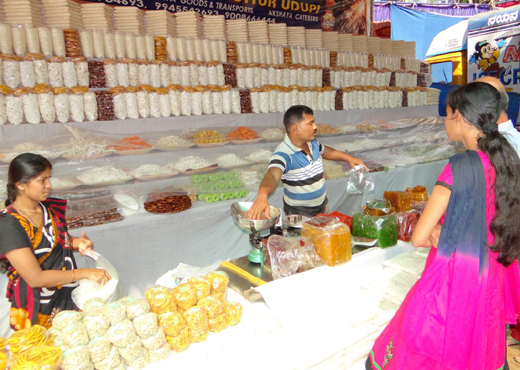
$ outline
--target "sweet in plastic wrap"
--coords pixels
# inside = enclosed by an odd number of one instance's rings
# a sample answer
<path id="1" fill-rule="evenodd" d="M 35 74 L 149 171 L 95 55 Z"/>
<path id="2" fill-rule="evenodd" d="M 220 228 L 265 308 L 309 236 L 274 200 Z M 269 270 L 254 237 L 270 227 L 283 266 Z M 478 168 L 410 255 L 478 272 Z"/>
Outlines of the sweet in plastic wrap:
<path id="1" fill-rule="evenodd" d="M 185 283 L 186 284 L 181 284 L 176 287 L 172 291 L 172 295 L 174 298 L 178 308 L 181 311 L 185 311 L 190 308 L 194 306 L 197 302 L 197 293 L 193 285 Z"/>
<path id="2" fill-rule="evenodd" d="M 411 194 L 411 205 L 412 209 L 416 210 L 422 213 L 427 202 L 429 198 L 427 191 L 425 187 L 421 185 L 418 185 L 413 188 L 407 188 L 406 191 L 407 192 Z"/>
<path id="3" fill-rule="evenodd" d="M 236 302 L 231 302 L 227 301 L 223 303 L 223 309 L 227 319 L 229 326 L 233 326 L 239 324 L 241 320 L 243 307 L 240 303 Z"/>
<path id="4" fill-rule="evenodd" d="M 148 301 L 153 297 L 154 297 L 159 294 L 168 294 L 172 291 L 171 290 L 165 287 L 159 286 L 155 286 L 150 288 L 145 291 L 145 297 Z"/>
<path id="5" fill-rule="evenodd" d="M 148 313 L 137 317 L 133 321 L 133 326 L 137 334 L 142 338 L 146 338 L 155 334 L 159 330 L 158 321 L 158 316 L 153 311 Z"/>
<path id="6" fill-rule="evenodd" d="M 57 328 L 58 330 L 62 330 L 70 325 L 75 322 L 82 321 L 84 317 L 84 313 L 70 310 L 65 310 L 60 312 L 53 318 L 52 322 L 52 326 Z"/>
<path id="7" fill-rule="evenodd" d="M 212 293 L 221 292 L 225 292 L 226 289 L 229 283 L 229 277 L 227 273 L 222 271 L 213 271 L 215 272 L 211 272 L 206 275 L 206 279 L 210 282 L 211 292 Z"/>
<path id="8" fill-rule="evenodd" d="M 76 347 L 69 350 L 63 353 L 61 368 L 63 370 L 70 370 L 85 369 L 91 365 L 91 361 L 89 352 L 86 346 L 79 346 L 81 347 Z"/>
<path id="9" fill-rule="evenodd" d="M 141 338 L 141 343 L 144 348 L 150 350 L 155 350 L 162 346 L 166 341 L 166 337 L 163 330 L 158 330 L 155 334 L 150 336 L 146 338 Z"/>
<path id="10" fill-rule="evenodd" d="M 116 302 L 114 302 L 106 304 L 103 310 L 104 315 L 110 320 L 111 325 L 116 325 L 123 321 L 127 319 L 126 308 L 126 306 L 120 303 Z"/>
<path id="11" fill-rule="evenodd" d="M 133 369 L 137 370 L 141 369 L 145 367 L 150 363 L 147 351 L 144 350 L 138 354 L 138 356 L 131 361 L 125 361 L 126 364 Z"/>
<path id="12" fill-rule="evenodd" d="M 207 297 L 202 299 L 198 302 L 197 307 L 199 307 L 203 308 L 206 312 L 208 316 L 208 318 L 213 318 L 223 313 L 223 309 L 221 301 L 214 297 Z"/>
<path id="13" fill-rule="evenodd" d="M 186 323 L 183 315 L 179 312 L 170 312 L 159 315 L 158 320 L 159 318 L 159 324 L 162 329 L 167 336 L 175 337 L 175 336 L 179 335 L 180 331 L 186 327 Z"/>
<path id="14" fill-rule="evenodd" d="M 72 348 L 75 347 L 87 345 L 89 341 L 89 336 L 86 328 L 82 322 L 75 322 L 62 330 L 62 337 L 65 345 Z"/>
<path id="15" fill-rule="evenodd" d="M 383 248 L 395 245 L 397 243 L 398 227 L 397 217 L 395 212 L 382 216 L 376 216 L 368 215 L 363 212 L 358 212 L 353 215 L 353 235 L 356 236 L 377 239 L 376 246 Z"/>
<path id="16" fill-rule="evenodd" d="M 218 300 L 222 303 L 225 302 L 226 294 L 225 290 L 224 292 L 219 292 L 211 293 L 211 295 L 210 296 L 217 299 Z"/>
<path id="17" fill-rule="evenodd" d="M 162 345 L 162 346 L 155 350 L 148 350 L 148 355 L 150 363 L 156 362 L 160 362 L 166 360 L 169 356 L 171 352 L 171 349 L 169 343 L 166 343 Z"/>
<path id="18" fill-rule="evenodd" d="M 168 291 L 168 293 L 159 293 L 154 295 L 147 299 L 151 309 L 151 311 L 159 315 L 163 313 L 175 311 L 177 310 L 177 305 L 174 298 L 172 294 Z"/>
<path id="19" fill-rule="evenodd" d="M 384 191 L 384 199 L 389 201 L 391 205 L 395 208 L 396 212 L 406 212 L 412 209 L 411 203 L 412 199 L 411 193 L 406 191 Z"/>
<path id="20" fill-rule="evenodd" d="M 16 355 L 30 348 L 37 346 L 44 345 L 48 344 L 49 336 L 48 332 L 43 326 L 37 325 L 32 325 L 34 326 L 12 333 L 7 341 L 7 345 L 11 353 Z"/>
<path id="21" fill-rule="evenodd" d="M 412 210 L 408 212 L 399 212 L 396 214 L 398 223 L 398 239 L 403 241 L 410 242 L 417 223 L 420 216 L 420 211 Z"/>
<path id="22" fill-rule="evenodd" d="M 190 342 L 194 343 L 199 342 L 206 341 L 209 330 L 208 325 L 208 318 L 207 314 L 205 310 L 199 307 L 193 307 L 186 311 L 183 315 L 187 325 L 188 329 Z"/>
<path id="23" fill-rule="evenodd" d="M 130 320 L 132 320 L 137 317 L 145 314 L 149 312 L 150 312 L 150 306 L 147 300 L 145 299 L 134 299 L 134 300 L 130 302 L 126 305 L 126 309 L 127 315 Z"/>
<path id="24" fill-rule="evenodd" d="M 188 328 L 186 328 L 181 331 L 179 335 L 175 337 L 166 337 L 168 343 L 172 351 L 177 352 L 181 352 L 185 350 L 189 347 L 191 343 L 189 337 L 189 333 Z"/>
<path id="25" fill-rule="evenodd" d="M 195 277 L 188 279 L 188 283 L 193 286 L 197 294 L 197 302 L 206 297 L 208 297 L 211 291 L 211 287 L 209 281 L 203 277 Z"/>
<path id="26" fill-rule="evenodd" d="M 226 314 L 222 313 L 221 314 L 214 317 L 208 319 L 208 327 L 210 332 L 217 333 L 227 328 L 229 325 Z"/>
<path id="27" fill-rule="evenodd" d="M 107 338 L 103 336 L 100 336 L 93 339 L 88 343 L 87 347 L 89 351 L 91 358 L 92 362 L 98 363 L 107 358 L 113 346 Z"/>
<path id="28" fill-rule="evenodd" d="M 22 352 L 12 359 L 10 369 L 17 370 L 58 370 L 62 362 L 62 351 L 57 347 L 43 345 L 45 346 L 39 346 L 33 347 Z M 0 355 L 0 369 L 5 369 L 7 365 L 7 356 L 3 351 Z M 3 360 L 3 356 L 5 356 L 5 363 Z"/>
<path id="29" fill-rule="evenodd" d="M 86 317 L 87 316 L 97 316 L 103 313 L 103 309 L 105 305 L 105 301 L 103 299 L 99 298 L 92 298 L 85 302 L 85 303 L 82 310 Z"/>
<path id="30" fill-rule="evenodd" d="M 317 254 L 324 260 L 327 265 L 332 266 L 345 262 L 351 259 L 351 240 L 349 227 L 334 217 L 315 217 L 303 223 L 302 228 L 302 237 L 310 239 L 314 246 Z"/>
<path id="31" fill-rule="evenodd" d="M 102 360 L 101 361 L 94 364 L 96 370 L 110 370 L 118 366 L 121 362 L 121 358 L 119 354 L 118 348 L 115 346 L 111 346 L 111 347 L 108 353 L 108 356 L 106 357 Z"/>
<path id="32" fill-rule="evenodd" d="M 141 340 L 138 338 L 125 347 L 122 347 L 118 348 L 119 352 L 121 356 L 125 361 L 126 362 L 131 361 L 138 357 L 141 352 L 145 351 L 141 344 Z"/>
<path id="33" fill-rule="evenodd" d="M 110 326 L 110 321 L 105 315 L 101 314 L 94 316 L 87 316 L 83 319 L 83 323 L 87 330 L 89 338 L 93 338 L 105 335 Z"/>
<path id="34" fill-rule="evenodd" d="M 127 319 L 118 324 L 110 327 L 107 333 L 107 336 L 111 343 L 118 347 L 125 347 L 137 339 L 137 336 L 131 321 Z"/>
<path id="35" fill-rule="evenodd" d="M 394 212 L 395 212 L 395 209 L 389 201 L 385 199 L 380 200 L 378 199 L 371 199 L 366 201 L 366 205 L 363 208 L 363 213 L 370 216 L 385 216 Z"/>
<path id="36" fill-rule="evenodd" d="M 299 251 L 300 244 L 298 239 L 294 238 L 289 238 L 277 235 L 271 235 L 268 240 L 267 247 L 270 259 L 270 262 L 273 278 L 278 279 L 295 274 L 302 264 L 302 257 Z"/>

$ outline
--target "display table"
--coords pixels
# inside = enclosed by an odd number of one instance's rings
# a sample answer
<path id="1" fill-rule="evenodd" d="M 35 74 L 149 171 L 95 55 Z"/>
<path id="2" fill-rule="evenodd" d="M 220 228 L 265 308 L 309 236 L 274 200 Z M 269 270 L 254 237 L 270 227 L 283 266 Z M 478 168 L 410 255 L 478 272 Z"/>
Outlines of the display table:
<path id="1" fill-rule="evenodd" d="M 113 263 L 127 287 L 129 294 L 136 297 L 142 296 L 147 288 L 154 285 L 157 278 L 180 263 L 185 263 L 194 266 L 205 266 L 217 260 L 231 259 L 247 255 L 250 250 L 248 235 L 235 224 L 230 214 L 230 208 L 233 201 L 227 201 L 210 204 L 196 202 L 190 210 L 176 214 L 163 215 L 142 213 L 131 216 L 120 222 L 70 231 L 74 235 L 80 235 L 81 231 L 85 231 L 88 237 L 94 241 L 95 249 Z M 345 194 L 346 178 L 326 181 L 330 209 L 350 215 L 358 210 L 366 199 L 382 197 L 385 190 L 403 190 L 407 187 L 419 184 L 425 185 L 430 193 L 437 178 L 447 161 L 440 161 L 407 167 L 398 168 L 385 172 L 376 172 L 372 174 L 376 190 L 371 194 L 349 195 Z M 270 198 L 270 204 L 282 207 L 283 188 L 279 188 Z M 251 193 L 244 201 L 254 201 L 255 194 Z"/>
<path id="2" fill-rule="evenodd" d="M 339 369 L 364 370 L 363 360 L 376 337 L 393 312 L 389 312 L 384 318 L 376 315 L 370 320 L 352 325 L 353 315 L 362 311 L 374 310 L 370 301 L 364 299 L 362 292 L 365 280 L 382 269 L 381 262 L 401 253 L 411 252 L 413 248 L 409 243 L 399 242 L 396 246 L 385 249 L 370 249 L 354 255 L 351 261 L 335 267 L 325 266 L 266 284 L 259 289 L 266 299 L 266 303 L 261 302 L 253 303 L 246 301 L 233 291 L 228 290 L 227 300 L 240 302 L 244 306 L 242 322 L 219 333 L 210 333 L 206 342 L 191 345 L 187 350 L 181 353 L 171 353 L 166 361 L 149 365 L 145 369 L 157 369 L 176 368 L 197 370 L 218 369 L 284 369 Z"/>

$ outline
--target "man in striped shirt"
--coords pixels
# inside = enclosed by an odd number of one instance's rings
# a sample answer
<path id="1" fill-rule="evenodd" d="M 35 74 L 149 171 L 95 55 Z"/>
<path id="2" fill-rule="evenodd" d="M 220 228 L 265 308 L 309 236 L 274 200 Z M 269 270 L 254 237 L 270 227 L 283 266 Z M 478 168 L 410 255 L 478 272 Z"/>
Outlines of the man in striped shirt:
<path id="1" fill-rule="evenodd" d="M 270 160 L 267 172 L 260 185 L 257 197 L 248 213 L 249 219 L 260 219 L 264 211 L 266 217 L 270 218 L 268 196 L 274 192 L 280 179 L 284 185 L 284 213 L 311 216 L 327 212 L 328 204 L 326 193 L 322 158 L 337 161 L 348 161 L 351 167 L 358 165 L 364 165 L 361 160 L 321 144 L 316 138 L 317 126 L 314 120 L 312 108 L 301 105 L 297 105 L 289 108 L 284 116 L 284 123 L 286 134 L 284 141 L 277 147 Z"/>

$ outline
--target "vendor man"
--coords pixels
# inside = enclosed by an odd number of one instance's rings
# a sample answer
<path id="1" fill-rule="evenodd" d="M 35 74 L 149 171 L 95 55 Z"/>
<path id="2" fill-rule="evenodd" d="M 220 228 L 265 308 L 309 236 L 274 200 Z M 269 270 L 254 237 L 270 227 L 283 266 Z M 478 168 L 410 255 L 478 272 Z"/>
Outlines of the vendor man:
<path id="1" fill-rule="evenodd" d="M 284 185 L 284 211 L 285 215 L 294 214 L 310 216 L 328 212 L 328 202 L 326 194 L 322 157 L 329 160 L 340 161 L 347 161 L 351 167 L 364 164 L 361 160 L 321 144 L 316 138 L 317 128 L 313 115 L 312 109 L 303 105 L 296 105 L 289 108 L 284 115 L 284 124 L 286 131 L 285 139 L 276 149 L 271 156 L 267 172 L 260 185 L 257 197 L 248 213 L 248 219 L 260 219 L 263 211 L 268 218 L 270 218 L 268 196 L 274 192 L 281 178 Z"/>

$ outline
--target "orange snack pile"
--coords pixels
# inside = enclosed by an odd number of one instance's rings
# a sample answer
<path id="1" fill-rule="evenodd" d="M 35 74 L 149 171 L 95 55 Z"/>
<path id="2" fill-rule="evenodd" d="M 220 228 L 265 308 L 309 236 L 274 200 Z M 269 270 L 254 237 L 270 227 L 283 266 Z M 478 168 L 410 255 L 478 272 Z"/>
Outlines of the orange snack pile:
<path id="1" fill-rule="evenodd" d="M 227 139 L 230 141 L 235 141 L 252 140 L 260 138 L 260 135 L 254 130 L 249 127 L 239 126 L 226 135 Z"/>
<path id="2" fill-rule="evenodd" d="M 151 144 L 150 144 L 136 135 L 137 136 L 125 137 L 115 145 L 109 147 L 116 149 L 114 150 L 118 151 L 133 150 L 138 149 L 151 148 Z"/>

